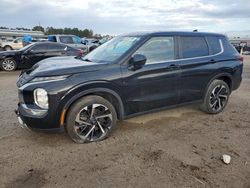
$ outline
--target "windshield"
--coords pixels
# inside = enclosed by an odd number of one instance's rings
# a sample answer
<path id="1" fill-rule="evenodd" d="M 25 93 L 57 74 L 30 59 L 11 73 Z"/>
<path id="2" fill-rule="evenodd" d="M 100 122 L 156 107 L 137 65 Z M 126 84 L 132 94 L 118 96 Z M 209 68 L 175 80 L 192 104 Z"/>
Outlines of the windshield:
<path id="1" fill-rule="evenodd" d="M 99 63 L 106 62 L 111 63 L 117 60 L 118 59 L 130 49 L 140 38 L 141 37 L 116 37 L 102 45 L 87 55 L 81 58 L 83 59 L 83 60 L 96 62 Z"/>

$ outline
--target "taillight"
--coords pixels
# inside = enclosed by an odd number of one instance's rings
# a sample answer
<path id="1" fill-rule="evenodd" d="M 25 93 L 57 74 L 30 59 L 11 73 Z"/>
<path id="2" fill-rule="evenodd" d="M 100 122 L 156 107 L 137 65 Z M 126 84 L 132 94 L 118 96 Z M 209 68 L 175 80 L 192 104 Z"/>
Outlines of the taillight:
<path id="1" fill-rule="evenodd" d="M 239 59 L 242 63 L 244 61 L 244 57 L 242 56 L 240 56 Z"/>
<path id="2" fill-rule="evenodd" d="M 79 51 L 79 56 L 83 56 L 84 54 L 84 52 L 81 48 Z"/>

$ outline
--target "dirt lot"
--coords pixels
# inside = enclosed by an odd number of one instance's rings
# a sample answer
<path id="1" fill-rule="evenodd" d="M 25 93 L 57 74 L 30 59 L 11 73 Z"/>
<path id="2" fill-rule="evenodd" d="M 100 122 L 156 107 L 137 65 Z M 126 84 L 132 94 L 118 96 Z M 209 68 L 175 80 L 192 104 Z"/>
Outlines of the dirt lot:
<path id="1" fill-rule="evenodd" d="M 227 107 L 224 112 L 218 115 L 210 115 L 200 112 L 197 106 L 188 106 L 146 115 L 120 122 L 110 138 L 101 142 L 81 145 L 73 143 L 66 134 L 47 134 L 28 131 L 19 127 L 14 112 L 17 102 L 17 91 L 15 84 L 19 72 L 10 73 L 0 72 L 0 187 L 104 187 L 108 188 L 113 187 L 202 187 L 250 187 L 250 57 L 245 57 L 245 63 L 244 78 L 240 89 L 233 93 Z M 228 154 L 232 156 L 232 161 L 228 166 L 220 160 L 222 154 Z"/>

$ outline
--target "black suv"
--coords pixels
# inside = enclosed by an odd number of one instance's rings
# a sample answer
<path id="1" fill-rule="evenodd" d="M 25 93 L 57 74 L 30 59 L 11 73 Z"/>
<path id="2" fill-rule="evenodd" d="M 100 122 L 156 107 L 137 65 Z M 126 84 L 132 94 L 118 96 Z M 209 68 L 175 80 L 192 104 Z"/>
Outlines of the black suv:
<path id="1" fill-rule="evenodd" d="M 221 112 L 225 107 L 231 92 L 239 87 L 242 79 L 243 59 L 224 35 L 211 33 L 189 32 L 156 32 L 152 33 L 136 33 L 119 36 L 114 38 L 93 51 L 84 57 L 60 57 L 43 60 L 21 75 L 17 83 L 19 94 L 19 102 L 17 112 L 19 121 L 22 125 L 34 130 L 57 130 L 65 129 L 69 135 L 75 142 L 80 143 L 99 141 L 109 136 L 117 121 L 147 112 L 175 106 L 197 102 L 201 102 L 201 109 L 207 113 L 214 114 Z"/>

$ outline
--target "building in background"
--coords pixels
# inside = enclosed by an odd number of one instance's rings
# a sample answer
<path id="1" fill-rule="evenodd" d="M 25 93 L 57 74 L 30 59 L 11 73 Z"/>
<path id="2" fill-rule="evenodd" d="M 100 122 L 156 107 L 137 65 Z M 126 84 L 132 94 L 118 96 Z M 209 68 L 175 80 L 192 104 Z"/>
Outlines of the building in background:
<path id="1" fill-rule="evenodd" d="M 21 30 L 16 30 L 4 29 L 0 29 L 0 42 L 1 42 L 11 41 L 19 37 L 23 37 L 24 35 L 28 35 L 32 36 L 33 39 L 41 39 L 46 38 L 45 34 L 43 32 L 39 31 L 35 31 Z"/>

